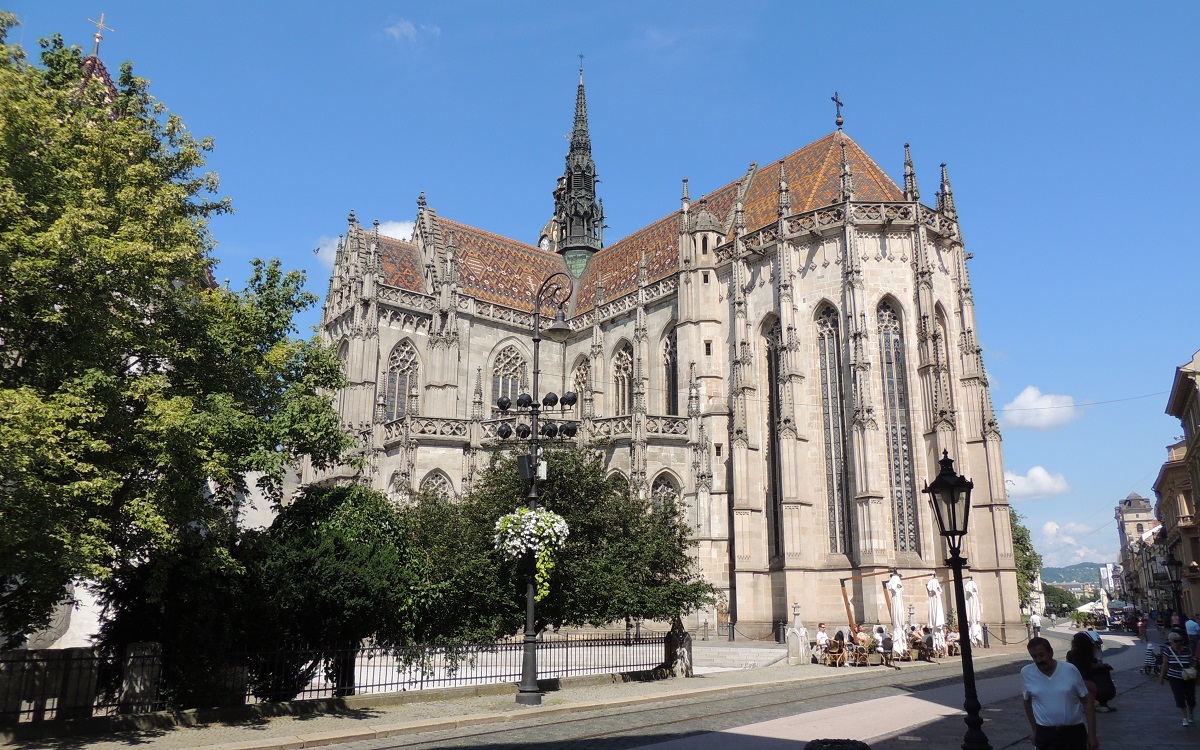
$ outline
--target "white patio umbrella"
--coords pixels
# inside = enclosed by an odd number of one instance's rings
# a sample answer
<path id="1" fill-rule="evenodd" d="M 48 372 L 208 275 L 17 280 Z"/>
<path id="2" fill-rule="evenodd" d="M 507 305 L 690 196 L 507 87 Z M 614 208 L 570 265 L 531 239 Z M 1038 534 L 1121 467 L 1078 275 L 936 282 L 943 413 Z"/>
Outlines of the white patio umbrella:
<path id="1" fill-rule="evenodd" d="M 1077 611 L 1089 614 L 1097 614 L 1103 611 L 1103 604 L 1099 601 L 1093 601 L 1077 607 Z"/>
<path id="2" fill-rule="evenodd" d="M 928 625 L 932 631 L 934 649 L 940 652 L 945 652 L 945 638 L 943 630 L 946 622 L 945 610 L 941 595 L 942 587 L 935 574 L 927 581 L 928 603 Z"/>
<path id="3" fill-rule="evenodd" d="M 979 590 L 973 579 L 967 581 L 964 586 L 965 596 L 966 616 L 969 627 L 968 633 L 972 645 L 982 646 L 983 640 L 983 632 L 981 624 L 981 606 Z"/>
<path id="4" fill-rule="evenodd" d="M 905 609 L 903 594 L 904 587 L 899 574 L 893 574 L 886 585 L 891 601 L 893 637 L 893 652 L 897 655 L 907 654 L 907 639 L 905 631 L 905 623 L 904 619 Z"/>

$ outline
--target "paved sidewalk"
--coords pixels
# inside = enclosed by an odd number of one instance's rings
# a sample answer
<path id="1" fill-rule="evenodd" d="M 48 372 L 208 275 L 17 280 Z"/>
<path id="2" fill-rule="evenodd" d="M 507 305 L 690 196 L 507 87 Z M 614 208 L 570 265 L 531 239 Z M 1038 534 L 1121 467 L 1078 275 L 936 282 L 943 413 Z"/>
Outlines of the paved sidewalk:
<path id="1" fill-rule="evenodd" d="M 542 708 L 517 707 L 512 694 L 365 709 L 340 714 L 276 718 L 235 725 L 210 725 L 97 737 L 79 737 L 16 743 L 25 748 L 86 748 L 90 750 L 121 750 L 136 744 L 151 750 L 180 750 L 197 746 L 225 750 L 287 750 L 347 742 L 395 737 L 397 742 L 418 740 L 418 733 L 485 725 L 535 724 L 572 715 L 697 698 L 731 695 L 749 688 L 841 680 L 870 674 L 883 686 L 891 679 L 888 671 L 783 665 L 768 668 L 720 673 L 697 679 L 582 686 L 546 694 Z M 964 731 L 961 683 L 828 708 L 660 744 L 657 748 L 726 748 L 732 740 L 741 750 L 802 749 L 807 740 L 822 737 L 863 739 L 875 750 L 960 746 Z M 1140 672 L 1145 645 L 1132 637 L 1105 635 L 1106 651 L 1121 642 L 1129 647 L 1110 657 L 1119 694 L 1113 704 L 1119 710 L 1098 716 L 1101 745 L 1106 748 L 1140 747 L 1151 737 L 1158 750 L 1200 747 L 1200 726 L 1181 728 L 1168 688 Z M 979 690 L 987 734 L 994 748 L 1029 747 L 1028 726 L 1019 696 L 1019 676 L 980 679 Z M 977 669 L 1026 659 L 1023 643 L 982 650 L 976 656 Z M 903 674 L 912 676 L 915 669 L 954 675 L 950 659 L 938 664 L 907 664 Z M 1072 630 L 1049 632 L 1059 656 L 1064 655 Z"/>

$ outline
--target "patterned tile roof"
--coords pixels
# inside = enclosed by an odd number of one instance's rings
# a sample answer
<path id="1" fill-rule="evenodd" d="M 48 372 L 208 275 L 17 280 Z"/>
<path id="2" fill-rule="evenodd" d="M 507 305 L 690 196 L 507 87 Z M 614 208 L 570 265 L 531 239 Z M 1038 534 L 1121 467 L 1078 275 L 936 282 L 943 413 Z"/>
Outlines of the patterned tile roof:
<path id="1" fill-rule="evenodd" d="M 567 270 L 562 257 L 532 246 L 441 217 L 437 217 L 444 237 L 453 236 L 459 273 L 459 292 L 483 301 L 498 303 L 527 312 L 533 312 L 533 299 L 541 283 L 553 273 Z"/>
<path id="2" fill-rule="evenodd" d="M 784 157 L 793 214 L 836 203 L 840 199 L 841 145 L 843 138 L 854 181 L 856 201 L 902 201 L 903 193 L 895 183 L 851 138 L 840 131 L 836 131 Z M 611 300 L 637 289 L 638 267 L 641 252 L 646 251 L 649 284 L 677 270 L 679 261 L 677 238 L 681 211 L 677 211 L 597 252 L 581 278 L 576 313 L 584 312 L 594 307 L 597 276 L 603 281 L 605 298 Z M 747 231 L 753 231 L 776 220 L 778 201 L 778 161 L 758 168 L 746 189 L 743 201 Z M 743 177 L 707 194 L 692 204 L 692 211 L 700 211 L 701 204 L 724 223 L 731 217 Z"/>
<path id="3" fill-rule="evenodd" d="M 458 262 L 460 292 L 481 301 L 497 303 L 530 313 L 537 288 L 547 276 L 567 269 L 562 258 L 539 248 L 438 216 L 434 220 L 442 242 L 453 236 Z M 902 201 L 902 191 L 854 141 L 838 130 L 784 157 L 793 214 L 836 203 L 840 198 L 841 145 L 844 140 L 853 176 L 857 201 Z M 574 309 L 575 315 L 594 308 L 598 279 L 603 282 L 605 299 L 611 300 L 637 289 L 639 264 L 644 252 L 647 266 L 647 284 L 657 281 L 679 270 L 678 243 L 680 211 L 674 212 L 595 253 L 579 281 Z M 758 167 L 745 190 L 743 201 L 747 230 L 753 231 L 776 220 L 778 200 L 778 163 Z M 415 244 L 383 237 L 385 282 L 412 291 L 425 292 L 421 259 Z M 744 176 L 694 201 L 692 210 L 706 209 L 724 223 L 729 222 Z"/>
<path id="4" fill-rule="evenodd" d="M 423 276 L 422 264 L 417 246 L 411 242 L 380 235 L 379 240 L 379 256 L 382 267 L 384 284 L 413 292 L 427 293 Z"/>
<path id="5" fill-rule="evenodd" d="M 603 282 L 605 298 L 611 299 L 637 288 L 639 264 L 644 251 L 647 265 L 647 283 L 652 283 L 677 271 L 679 266 L 678 247 L 680 212 L 677 211 L 599 251 L 592 258 L 580 279 L 575 313 L 585 312 L 594 306 L 597 280 Z"/>
<path id="6" fill-rule="evenodd" d="M 841 184 L 841 143 L 845 141 L 847 158 L 852 171 L 855 199 L 861 201 L 903 201 L 903 193 L 896 184 L 851 138 L 840 131 L 836 131 L 784 157 L 786 175 L 788 179 L 792 213 L 804 212 L 839 201 Z M 778 203 L 778 162 L 773 162 L 759 167 L 745 194 L 743 201 L 747 231 L 753 231 L 776 220 Z M 729 190 L 727 186 L 717 193 Z"/>

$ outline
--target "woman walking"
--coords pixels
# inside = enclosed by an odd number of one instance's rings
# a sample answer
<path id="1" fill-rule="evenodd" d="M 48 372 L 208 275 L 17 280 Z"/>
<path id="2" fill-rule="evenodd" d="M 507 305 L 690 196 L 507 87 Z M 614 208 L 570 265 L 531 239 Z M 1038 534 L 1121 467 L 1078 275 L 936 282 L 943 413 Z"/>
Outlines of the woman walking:
<path id="1" fill-rule="evenodd" d="M 1092 640 L 1085 632 L 1077 632 L 1072 639 L 1070 649 L 1065 657 L 1067 662 L 1073 665 L 1079 672 L 1090 695 L 1095 699 L 1097 694 L 1097 685 L 1093 674 L 1093 670 L 1097 663 Z"/>
<path id="2" fill-rule="evenodd" d="M 1190 726 L 1195 720 L 1196 690 L 1196 671 L 1193 659 L 1182 636 L 1172 631 L 1168 636 L 1168 645 L 1163 650 L 1163 658 L 1159 682 L 1162 683 L 1164 679 L 1169 680 L 1176 705 L 1179 709 L 1182 719 L 1182 726 Z"/>

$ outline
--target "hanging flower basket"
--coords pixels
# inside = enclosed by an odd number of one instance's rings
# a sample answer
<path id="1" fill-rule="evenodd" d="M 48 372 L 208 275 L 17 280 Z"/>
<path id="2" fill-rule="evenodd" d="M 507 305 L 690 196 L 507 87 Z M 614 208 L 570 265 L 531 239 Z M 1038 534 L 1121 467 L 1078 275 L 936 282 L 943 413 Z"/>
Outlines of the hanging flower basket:
<path id="1" fill-rule="evenodd" d="M 527 552 L 535 556 L 536 599 L 540 601 L 549 593 L 549 576 L 554 567 L 553 552 L 563 546 L 569 534 L 568 524 L 562 516 L 544 509 L 531 510 L 527 508 L 518 508 L 514 513 L 506 514 L 497 520 L 494 541 L 496 547 L 504 557 L 514 560 L 521 559 Z"/>

